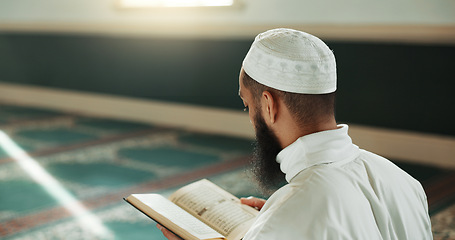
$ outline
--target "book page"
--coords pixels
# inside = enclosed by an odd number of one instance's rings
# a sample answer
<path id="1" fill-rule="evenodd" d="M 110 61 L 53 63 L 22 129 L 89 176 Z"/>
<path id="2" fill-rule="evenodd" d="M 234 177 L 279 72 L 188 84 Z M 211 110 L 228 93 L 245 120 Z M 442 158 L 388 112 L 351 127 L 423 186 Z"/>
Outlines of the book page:
<path id="1" fill-rule="evenodd" d="M 229 239 L 241 239 L 253 222 L 258 213 L 258 211 L 248 206 L 242 205 L 239 199 L 231 194 L 225 191 L 209 181 L 205 179 L 183 187 L 170 196 L 170 200 L 208 225 Z"/>
<path id="2" fill-rule="evenodd" d="M 145 213 L 151 215 L 150 217 L 159 222 L 164 226 L 177 233 L 182 237 L 188 238 L 192 237 L 184 234 L 176 230 L 174 225 L 176 225 L 197 238 L 195 239 L 220 239 L 224 238 L 223 236 L 196 218 L 173 203 L 164 197 L 158 194 L 133 194 L 125 200 L 128 201 Z"/>

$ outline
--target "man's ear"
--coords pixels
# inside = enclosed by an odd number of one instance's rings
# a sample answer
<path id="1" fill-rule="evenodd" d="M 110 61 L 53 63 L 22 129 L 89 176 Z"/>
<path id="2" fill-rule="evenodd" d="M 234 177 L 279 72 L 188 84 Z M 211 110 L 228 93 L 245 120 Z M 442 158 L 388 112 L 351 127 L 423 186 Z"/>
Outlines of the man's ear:
<path id="1" fill-rule="evenodd" d="M 262 98 L 262 106 L 263 110 L 264 118 L 265 119 L 269 120 L 271 124 L 275 123 L 278 111 L 278 107 L 277 100 L 270 91 L 263 91 L 261 98 Z"/>

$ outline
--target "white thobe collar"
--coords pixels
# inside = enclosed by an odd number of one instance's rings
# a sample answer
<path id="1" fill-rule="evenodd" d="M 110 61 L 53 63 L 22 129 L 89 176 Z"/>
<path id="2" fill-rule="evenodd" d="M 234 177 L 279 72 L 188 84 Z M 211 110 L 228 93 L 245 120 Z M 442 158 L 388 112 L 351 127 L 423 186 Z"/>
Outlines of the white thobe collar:
<path id="1" fill-rule="evenodd" d="M 287 182 L 290 182 L 297 174 L 303 170 L 316 165 L 333 163 L 343 161 L 347 161 L 352 160 L 359 155 L 359 149 L 356 145 L 352 144 L 352 141 L 348 134 L 348 126 L 344 124 L 340 124 L 337 129 L 318 132 L 300 137 L 296 141 L 285 148 L 278 153 L 276 160 L 280 165 L 281 171 L 285 173 Z"/>

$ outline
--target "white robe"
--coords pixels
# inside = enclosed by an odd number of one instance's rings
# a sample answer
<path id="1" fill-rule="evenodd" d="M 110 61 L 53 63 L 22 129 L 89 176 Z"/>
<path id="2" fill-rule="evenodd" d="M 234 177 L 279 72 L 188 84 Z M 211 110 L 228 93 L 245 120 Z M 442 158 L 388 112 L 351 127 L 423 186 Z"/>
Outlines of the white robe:
<path id="1" fill-rule="evenodd" d="M 312 239 L 316 240 L 331 239 L 358 239 L 362 240 L 391 239 L 409 240 L 432 239 L 431 225 L 428 213 L 427 199 L 421 184 L 388 160 L 384 158 L 359 148 L 353 144 L 348 134 L 348 125 L 339 125 L 339 129 L 320 132 L 304 136 L 281 151 L 277 157 L 277 161 L 280 165 L 281 169 L 286 175 L 287 184 L 274 193 L 265 204 L 251 229 L 247 233 L 243 240 Z"/>

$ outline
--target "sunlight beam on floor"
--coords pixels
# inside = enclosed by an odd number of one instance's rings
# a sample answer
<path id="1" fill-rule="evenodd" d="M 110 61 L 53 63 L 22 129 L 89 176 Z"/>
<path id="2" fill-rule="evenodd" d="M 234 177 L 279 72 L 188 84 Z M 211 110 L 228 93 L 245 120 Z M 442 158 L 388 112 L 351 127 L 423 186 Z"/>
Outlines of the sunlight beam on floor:
<path id="1" fill-rule="evenodd" d="M 22 167 L 24 171 L 32 177 L 32 179 L 38 183 L 54 198 L 73 215 L 81 227 L 85 230 L 93 233 L 97 237 L 104 239 L 108 239 L 113 237 L 112 231 L 105 227 L 100 219 L 89 211 L 51 175 L 34 159 L 32 158 L 13 141 L 7 134 L 0 130 L 0 145 L 8 155 L 12 157 Z"/>

